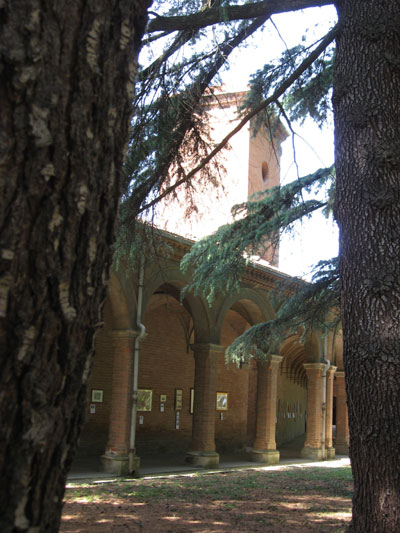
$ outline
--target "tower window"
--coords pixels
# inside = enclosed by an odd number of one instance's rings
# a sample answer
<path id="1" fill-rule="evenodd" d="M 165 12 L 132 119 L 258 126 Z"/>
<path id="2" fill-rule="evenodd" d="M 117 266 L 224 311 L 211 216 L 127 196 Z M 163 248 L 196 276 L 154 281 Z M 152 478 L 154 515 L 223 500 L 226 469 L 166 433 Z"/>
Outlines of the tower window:
<path id="1" fill-rule="evenodd" d="M 268 166 L 267 162 L 263 161 L 261 167 L 262 177 L 264 184 L 267 182 L 268 178 Z"/>

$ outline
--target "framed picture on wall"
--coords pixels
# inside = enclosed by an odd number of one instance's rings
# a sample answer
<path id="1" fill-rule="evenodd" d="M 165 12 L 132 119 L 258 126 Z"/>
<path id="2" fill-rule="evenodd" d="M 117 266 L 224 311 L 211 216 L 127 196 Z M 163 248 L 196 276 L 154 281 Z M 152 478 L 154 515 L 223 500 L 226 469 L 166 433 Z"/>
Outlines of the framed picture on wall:
<path id="1" fill-rule="evenodd" d="M 216 410 L 219 411 L 227 411 L 228 409 L 228 393 L 226 392 L 217 392 L 216 395 Z"/>
<path id="2" fill-rule="evenodd" d="M 175 389 L 175 410 L 177 410 L 177 411 L 182 409 L 183 397 L 183 393 L 182 389 Z"/>
<path id="3" fill-rule="evenodd" d="M 92 389 L 91 394 L 91 402 L 94 403 L 101 403 L 103 402 L 104 392 L 105 391 L 101 390 Z"/>
<path id="4" fill-rule="evenodd" d="M 152 390 L 150 389 L 138 389 L 137 411 L 151 411 L 152 409 Z"/>

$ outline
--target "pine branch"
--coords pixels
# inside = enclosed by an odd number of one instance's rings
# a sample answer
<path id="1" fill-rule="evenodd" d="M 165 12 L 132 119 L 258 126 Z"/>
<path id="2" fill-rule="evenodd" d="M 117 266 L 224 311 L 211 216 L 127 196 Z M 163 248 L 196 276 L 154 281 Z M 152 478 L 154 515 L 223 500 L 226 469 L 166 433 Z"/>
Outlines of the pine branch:
<path id="1" fill-rule="evenodd" d="M 291 75 L 281 83 L 281 85 L 276 89 L 272 95 L 264 100 L 244 117 L 234 129 L 229 132 L 219 144 L 191 171 L 182 178 L 170 186 L 165 188 L 162 193 L 155 198 L 140 207 L 139 213 L 145 211 L 156 204 L 178 187 L 189 180 L 226 146 L 231 138 L 237 133 L 254 117 L 273 103 L 278 101 L 279 97 L 283 95 L 288 88 L 301 76 L 324 51 L 327 47 L 335 38 L 339 30 L 339 25 L 337 24 L 321 41 L 320 43 Z"/>
<path id="2" fill-rule="evenodd" d="M 332 168 L 330 167 L 304 177 L 282 187 L 277 187 L 263 192 L 264 197 L 235 206 L 232 211 L 237 215 L 248 214 L 229 225 L 222 226 L 213 234 L 195 243 L 190 252 L 182 259 L 181 268 L 186 271 L 193 269 L 192 276 L 192 282 L 185 288 L 185 292 L 191 290 L 196 294 L 202 294 L 211 303 L 219 292 L 226 291 L 234 291 L 238 289 L 243 271 L 250 260 L 245 258 L 257 255 L 261 248 L 273 247 L 277 244 L 280 234 L 288 229 L 296 221 L 324 207 L 326 203 L 312 199 L 305 202 L 300 198 L 303 191 L 331 175 Z M 270 244 L 266 245 L 267 239 Z"/>
<path id="3" fill-rule="evenodd" d="M 150 65 L 145 69 L 139 73 L 139 78 L 143 80 L 153 76 L 155 72 L 157 72 L 163 62 L 165 62 L 180 48 L 185 44 L 193 37 L 195 33 L 193 27 L 188 29 L 183 29 L 174 40 L 167 50 L 161 55 Z M 221 0 L 213 0 L 209 2 L 206 0 L 200 10 L 200 12 L 205 10 L 208 5 L 212 7 L 219 4 Z M 169 33 L 163 34 L 163 36 L 167 35 Z M 147 43 L 143 43 L 143 47 L 144 45 Z"/>
<path id="4" fill-rule="evenodd" d="M 300 340 L 304 340 L 311 331 L 316 330 L 325 331 L 336 330 L 340 321 L 340 286 L 338 264 L 338 258 L 334 258 L 328 261 L 321 261 L 316 267 L 317 272 L 312 283 L 299 282 L 296 278 L 291 278 L 278 284 L 275 291 L 285 302 L 278 311 L 275 319 L 252 327 L 235 340 L 227 350 L 226 355 L 227 360 L 237 364 L 247 361 L 252 358 L 267 359 L 270 354 L 279 353 L 279 346 L 291 335 L 301 335 Z M 291 297 L 287 297 L 288 290 L 293 293 Z"/>
<path id="5" fill-rule="evenodd" d="M 164 151 L 166 155 L 159 162 L 150 177 L 143 182 L 132 188 L 132 194 L 129 200 L 133 205 L 132 214 L 132 218 L 151 207 L 166 194 L 159 195 L 157 200 L 144 205 L 141 205 L 146 198 L 148 198 L 153 189 L 161 186 L 163 180 L 167 175 L 172 163 L 176 157 L 185 135 L 192 126 L 192 119 L 193 109 L 196 109 L 204 93 L 213 79 L 234 49 L 236 48 L 265 23 L 266 17 L 259 17 L 249 25 L 243 28 L 236 36 L 224 43 L 219 47 L 215 61 L 209 68 L 204 67 L 198 78 L 188 89 L 186 92 L 176 96 L 177 102 L 181 102 L 177 112 L 175 128 L 171 132 L 170 137 L 167 141 L 167 145 Z M 181 184 L 191 178 L 190 177 L 181 180 Z M 201 168 L 196 167 L 198 171 Z"/>
<path id="6" fill-rule="evenodd" d="M 333 1 L 323 0 L 264 0 L 264 1 L 252 3 L 247 3 L 243 5 L 235 5 L 218 7 L 214 7 L 191 15 L 171 16 L 157 16 L 149 21 L 147 29 L 147 33 L 162 31 L 176 31 L 190 29 L 204 28 L 208 26 L 220 23 L 255 18 L 260 16 L 269 17 L 274 14 L 282 13 L 299 10 L 312 7 L 320 7 L 333 4 Z"/>

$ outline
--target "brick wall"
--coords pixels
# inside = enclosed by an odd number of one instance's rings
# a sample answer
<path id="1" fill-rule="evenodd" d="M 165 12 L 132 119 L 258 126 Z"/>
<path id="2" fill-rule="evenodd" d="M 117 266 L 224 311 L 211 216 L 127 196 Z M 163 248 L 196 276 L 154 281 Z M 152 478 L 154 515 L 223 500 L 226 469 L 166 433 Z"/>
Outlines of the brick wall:
<path id="1" fill-rule="evenodd" d="M 141 344 L 139 371 L 139 388 L 152 390 L 153 403 L 151 412 L 137 412 L 137 452 L 139 456 L 143 456 L 156 453 L 175 452 L 185 452 L 189 447 L 191 436 L 192 416 L 189 411 L 190 405 L 190 390 L 193 386 L 194 376 L 194 360 L 192 351 L 188 349 L 188 327 L 190 320 L 189 315 L 179 303 L 171 297 L 166 296 L 161 304 L 155 307 L 149 306 L 150 310 L 145 315 L 143 321 L 146 327 L 147 337 Z M 182 389 L 182 407 L 179 411 L 179 429 L 176 429 L 175 389 Z M 160 395 L 166 395 L 166 401 L 164 405 L 164 412 L 160 411 Z M 143 424 L 139 424 L 139 417 L 143 417 Z"/>
<path id="2" fill-rule="evenodd" d="M 172 451 L 182 453 L 188 450 L 191 438 L 192 416 L 189 411 L 190 405 L 190 390 L 193 386 L 194 378 L 194 360 L 192 351 L 187 352 L 188 338 L 188 331 L 184 325 L 188 323 L 189 316 L 185 312 L 182 306 L 172 298 L 166 296 L 165 303 L 153 308 L 145 314 L 144 321 L 148 335 L 142 343 L 139 373 L 139 387 L 153 390 L 153 407 L 151 412 L 138 413 L 138 418 L 143 415 L 143 424 L 138 424 L 137 441 L 138 456 Z M 217 392 L 228 392 L 228 411 L 215 412 L 216 426 L 215 438 L 217 451 L 222 453 L 246 446 L 247 436 L 248 387 L 249 373 L 248 368 L 239 369 L 234 365 L 226 366 L 223 353 L 218 359 L 217 380 Z M 179 418 L 180 429 L 175 429 L 176 413 L 174 402 L 176 389 L 181 389 L 183 394 L 183 403 Z M 224 324 L 222 339 L 224 345 L 230 344 L 237 335 L 227 319 Z M 160 394 L 168 396 L 164 406 L 164 412 L 160 411 Z"/>
<path id="3" fill-rule="evenodd" d="M 280 166 L 279 162 L 281 149 L 279 142 L 275 139 L 272 145 L 269 139 L 269 133 L 262 128 L 258 132 L 256 136 L 249 134 L 249 158 L 248 181 L 248 198 L 256 193 L 279 185 L 280 181 Z M 278 266 L 279 262 L 279 247 L 275 250 L 269 249 L 264 252 L 261 248 L 259 252 L 262 259 L 269 261 L 273 266 Z"/>
<path id="4" fill-rule="evenodd" d="M 112 371 L 113 361 L 113 342 L 108 333 L 108 329 L 102 329 L 97 334 L 95 344 L 95 353 L 92 371 L 88 383 L 87 403 L 86 414 L 86 421 L 80 438 L 79 453 L 80 456 L 94 455 L 100 455 L 104 452 L 107 441 L 111 402 Z M 91 403 L 91 393 L 93 389 L 99 390 L 103 390 L 103 403 Z M 95 409 L 95 413 L 90 412 L 91 404 Z"/>
<path id="5" fill-rule="evenodd" d="M 218 364 L 217 377 L 217 392 L 228 392 L 228 411 L 216 412 L 216 416 L 215 439 L 217 452 L 222 453 L 244 448 L 247 443 L 247 426 L 249 370 L 247 366 L 240 368 L 233 364 L 226 365 L 224 354 L 221 354 Z M 227 346 L 231 344 L 237 335 L 238 322 L 243 324 L 241 329 L 244 330 L 246 326 L 245 321 L 236 313 L 230 311 L 224 323 L 222 331 L 222 345 Z M 232 327 L 233 317 L 234 319 L 235 331 Z"/>
<path id="6" fill-rule="evenodd" d="M 194 382 L 194 357 L 190 345 L 191 317 L 174 298 L 165 296 L 154 296 L 143 319 L 148 335 L 140 344 L 139 389 L 152 389 L 152 411 L 137 413 L 137 452 L 139 456 L 171 452 L 184 454 L 190 447 L 193 416 L 190 412 L 190 391 Z M 256 365 L 252 362 L 240 369 L 232 364 L 226 366 L 223 353 L 218 359 L 217 378 L 217 392 L 228 392 L 228 411 L 215 412 L 215 438 L 217 451 L 222 453 L 252 445 L 255 437 L 257 378 Z M 111 401 L 113 341 L 108 330 L 104 329 L 97 336 L 94 364 L 88 387 L 87 421 L 81 437 L 80 454 L 102 455 L 107 443 Z M 304 432 L 305 422 L 306 390 L 279 373 L 278 382 L 279 407 L 276 439 L 278 445 L 291 440 Z M 236 312 L 230 310 L 224 323 L 221 342 L 227 347 L 248 325 Z M 95 404 L 96 413 L 90 413 L 90 398 L 92 389 L 103 390 L 103 402 Z M 182 390 L 182 407 L 179 411 L 179 429 L 176 429 L 175 389 Z M 166 395 L 163 412 L 160 408 L 160 395 Z"/>

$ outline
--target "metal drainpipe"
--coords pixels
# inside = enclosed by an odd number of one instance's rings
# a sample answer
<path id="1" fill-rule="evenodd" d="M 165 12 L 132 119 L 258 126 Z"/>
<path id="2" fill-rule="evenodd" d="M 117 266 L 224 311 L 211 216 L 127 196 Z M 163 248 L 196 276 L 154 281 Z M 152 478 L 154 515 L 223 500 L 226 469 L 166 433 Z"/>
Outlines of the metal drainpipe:
<path id="1" fill-rule="evenodd" d="M 132 401 L 131 420 L 130 442 L 129 459 L 129 466 L 128 464 L 129 473 L 133 473 L 135 466 L 135 451 L 136 429 L 137 400 L 138 398 L 138 374 L 139 364 L 140 342 L 145 335 L 146 331 L 144 324 L 141 323 L 142 317 L 143 294 L 144 280 L 144 258 L 141 256 L 139 270 L 139 279 L 137 301 L 137 316 L 136 325 L 140 331 L 139 335 L 135 338 L 134 354 L 133 373 Z"/>
<path id="2" fill-rule="evenodd" d="M 323 386 L 322 409 L 322 429 L 321 433 L 322 447 L 322 458 L 325 459 L 325 448 L 326 426 L 326 408 L 327 376 L 327 372 L 330 366 L 330 362 L 327 358 L 327 333 L 325 333 L 324 338 L 324 357 L 323 362 L 326 365 L 323 371 Z"/>

